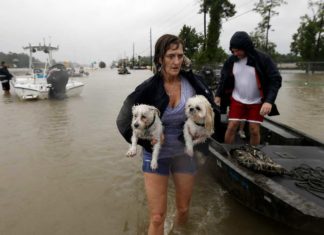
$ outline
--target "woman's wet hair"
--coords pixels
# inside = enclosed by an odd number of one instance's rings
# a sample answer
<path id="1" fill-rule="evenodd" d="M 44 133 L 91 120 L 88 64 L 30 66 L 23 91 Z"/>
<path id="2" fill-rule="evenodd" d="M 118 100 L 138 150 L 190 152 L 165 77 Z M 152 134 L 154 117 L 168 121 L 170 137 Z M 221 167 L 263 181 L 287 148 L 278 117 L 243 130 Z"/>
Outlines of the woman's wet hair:
<path id="1" fill-rule="evenodd" d="M 164 34 L 166 35 L 162 35 L 157 41 L 155 45 L 154 63 L 156 67 L 157 71 L 159 71 L 161 67 L 160 58 L 163 59 L 163 58 L 167 51 L 168 50 L 170 49 L 171 45 L 177 45 L 177 49 L 180 45 L 184 46 L 184 44 L 182 40 L 178 37 L 174 35 L 168 34 Z"/>

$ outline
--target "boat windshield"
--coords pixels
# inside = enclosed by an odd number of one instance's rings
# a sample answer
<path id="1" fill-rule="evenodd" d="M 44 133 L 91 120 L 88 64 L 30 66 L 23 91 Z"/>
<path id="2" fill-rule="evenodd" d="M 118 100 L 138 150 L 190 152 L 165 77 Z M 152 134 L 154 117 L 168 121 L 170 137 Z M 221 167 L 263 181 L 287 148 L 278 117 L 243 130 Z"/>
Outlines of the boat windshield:
<path id="1" fill-rule="evenodd" d="M 40 69 L 38 68 L 33 70 L 34 76 L 36 78 L 46 78 L 46 75 L 43 70 L 44 69 Z"/>

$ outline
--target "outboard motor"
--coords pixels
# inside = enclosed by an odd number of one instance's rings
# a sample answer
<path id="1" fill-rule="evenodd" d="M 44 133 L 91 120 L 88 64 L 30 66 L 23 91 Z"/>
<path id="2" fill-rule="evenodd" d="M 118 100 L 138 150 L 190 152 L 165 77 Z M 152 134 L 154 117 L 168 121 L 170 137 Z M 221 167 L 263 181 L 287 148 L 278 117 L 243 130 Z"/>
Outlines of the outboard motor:
<path id="1" fill-rule="evenodd" d="M 66 98 L 66 86 L 68 82 L 69 76 L 68 72 L 63 64 L 56 64 L 49 68 L 47 79 L 47 83 L 50 84 L 49 95 L 48 93 L 49 99 L 62 99 Z"/>

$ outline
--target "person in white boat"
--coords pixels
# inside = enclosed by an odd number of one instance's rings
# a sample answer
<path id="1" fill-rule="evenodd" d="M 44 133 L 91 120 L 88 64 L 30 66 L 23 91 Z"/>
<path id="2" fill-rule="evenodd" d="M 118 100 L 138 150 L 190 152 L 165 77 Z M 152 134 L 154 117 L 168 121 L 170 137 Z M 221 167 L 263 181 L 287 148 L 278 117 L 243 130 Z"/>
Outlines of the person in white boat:
<path id="1" fill-rule="evenodd" d="M 9 72 L 8 67 L 5 61 L 3 61 L 1 62 L 0 75 L 0 79 L 4 93 L 7 94 L 11 93 L 10 92 L 10 80 L 12 79 L 13 75 Z"/>

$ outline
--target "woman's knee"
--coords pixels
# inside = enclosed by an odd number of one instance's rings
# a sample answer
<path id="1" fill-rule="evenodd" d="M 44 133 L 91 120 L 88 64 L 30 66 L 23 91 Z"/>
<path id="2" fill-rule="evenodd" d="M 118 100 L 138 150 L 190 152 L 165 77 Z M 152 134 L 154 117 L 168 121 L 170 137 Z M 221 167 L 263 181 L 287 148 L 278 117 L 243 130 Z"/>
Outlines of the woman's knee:
<path id="1" fill-rule="evenodd" d="M 155 213 L 157 214 L 153 214 L 151 217 L 151 223 L 155 226 L 159 226 L 163 224 L 164 224 L 165 216 L 165 214 L 161 213 Z"/>
<path id="2" fill-rule="evenodd" d="M 183 208 L 178 208 L 177 211 L 176 222 L 178 225 L 182 225 L 186 223 L 188 219 L 189 213 L 189 207 L 181 207 Z"/>
<path id="3" fill-rule="evenodd" d="M 180 207 L 182 208 L 177 208 L 177 212 L 180 217 L 182 217 L 183 215 L 183 217 L 188 215 L 189 211 L 189 207 Z"/>

